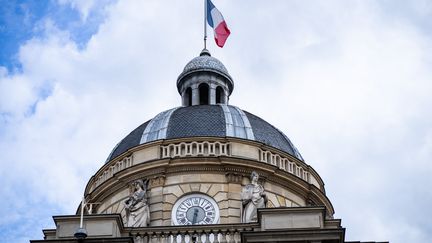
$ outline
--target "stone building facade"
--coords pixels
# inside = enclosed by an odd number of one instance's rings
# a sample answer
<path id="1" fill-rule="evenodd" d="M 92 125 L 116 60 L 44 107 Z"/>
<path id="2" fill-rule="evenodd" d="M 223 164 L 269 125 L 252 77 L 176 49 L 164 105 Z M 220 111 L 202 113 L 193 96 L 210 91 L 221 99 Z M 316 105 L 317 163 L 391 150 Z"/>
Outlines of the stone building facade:
<path id="1" fill-rule="evenodd" d="M 181 106 L 160 113 L 131 132 L 113 149 L 106 162 L 89 181 L 85 189 L 85 204 L 81 204 L 75 215 L 53 217 L 57 228 L 44 230 L 44 239 L 30 242 L 225 242 L 289 242 L 340 243 L 345 242 L 345 231 L 339 219 L 333 219 L 334 209 L 325 193 L 324 182 L 316 171 L 304 161 L 301 155 L 285 134 L 262 119 L 237 107 L 229 105 L 229 98 L 234 88 L 234 82 L 224 65 L 204 49 L 200 55 L 189 62 L 177 79 L 177 88 L 181 97 Z M 80 227 L 81 211 L 84 219 Z"/>

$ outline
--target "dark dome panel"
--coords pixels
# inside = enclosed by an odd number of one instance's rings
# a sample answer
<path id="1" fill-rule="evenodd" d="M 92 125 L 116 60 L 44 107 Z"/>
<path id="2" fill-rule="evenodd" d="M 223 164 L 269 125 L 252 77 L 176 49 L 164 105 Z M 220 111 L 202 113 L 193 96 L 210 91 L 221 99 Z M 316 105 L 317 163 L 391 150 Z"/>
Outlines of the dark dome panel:
<path id="1" fill-rule="evenodd" d="M 202 105 L 198 106 L 194 106 L 178 108 L 171 116 L 169 124 L 166 138 L 169 139 L 175 138 L 194 137 L 202 136 L 219 137 L 225 137 L 226 135 L 225 120 L 224 116 L 223 111 L 220 106 L 212 105 Z"/>
<path id="2" fill-rule="evenodd" d="M 252 114 L 245 111 L 246 114 L 251 124 L 255 138 L 255 140 L 287 152 L 292 155 L 296 155 L 295 154 L 294 150 L 283 134 L 277 129 L 273 126 L 267 122 L 260 118 Z"/>
<path id="3" fill-rule="evenodd" d="M 150 121 L 148 121 L 138 127 L 129 134 L 122 140 L 118 143 L 116 147 L 112 150 L 111 154 L 107 157 L 107 162 L 113 158 L 114 158 L 128 150 L 128 149 L 136 146 L 140 144 L 140 141 L 143 133 L 146 127 Z"/>
<path id="4" fill-rule="evenodd" d="M 107 162 L 130 149 L 138 145 L 162 139 L 186 138 L 197 137 L 233 137 L 260 142 L 267 145 L 286 152 L 296 157 L 301 160 L 303 160 L 300 154 L 288 138 L 283 133 L 273 126 L 262 119 L 250 113 L 241 110 L 234 106 L 221 104 L 219 105 L 200 105 L 174 108 L 160 113 L 151 120 L 143 124 L 134 130 L 128 135 L 114 148 L 107 160 Z"/>

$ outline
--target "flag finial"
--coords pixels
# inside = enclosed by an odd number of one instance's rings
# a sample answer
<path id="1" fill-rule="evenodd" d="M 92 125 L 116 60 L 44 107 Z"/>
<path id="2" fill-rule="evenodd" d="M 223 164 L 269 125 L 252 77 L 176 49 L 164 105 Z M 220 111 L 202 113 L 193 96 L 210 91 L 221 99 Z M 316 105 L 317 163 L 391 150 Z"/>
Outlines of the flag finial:
<path id="1" fill-rule="evenodd" d="M 201 51 L 200 56 L 211 56 L 211 55 L 208 49 L 205 48 Z"/>

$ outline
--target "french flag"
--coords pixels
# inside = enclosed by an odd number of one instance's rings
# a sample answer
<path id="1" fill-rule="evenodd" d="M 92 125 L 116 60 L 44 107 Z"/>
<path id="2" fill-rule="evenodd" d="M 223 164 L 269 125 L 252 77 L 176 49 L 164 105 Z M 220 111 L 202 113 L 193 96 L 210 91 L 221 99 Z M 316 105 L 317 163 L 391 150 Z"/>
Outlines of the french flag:
<path id="1" fill-rule="evenodd" d="M 207 21 L 210 26 L 214 29 L 214 34 L 216 43 L 219 47 L 223 47 L 227 39 L 230 34 L 230 30 L 229 30 L 223 17 L 219 10 L 215 7 L 211 1 L 212 0 L 207 0 Z"/>

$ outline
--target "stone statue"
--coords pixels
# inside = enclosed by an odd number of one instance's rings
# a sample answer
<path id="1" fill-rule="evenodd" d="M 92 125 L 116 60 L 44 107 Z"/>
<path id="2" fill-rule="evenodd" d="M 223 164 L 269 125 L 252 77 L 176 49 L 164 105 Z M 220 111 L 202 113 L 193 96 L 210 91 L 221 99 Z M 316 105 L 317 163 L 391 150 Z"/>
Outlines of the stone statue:
<path id="1" fill-rule="evenodd" d="M 148 180 L 135 180 L 131 185 L 130 195 L 128 199 L 124 201 L 125 208 L 126 212 L 126 221 L 127 219 L 126 226 L 129 227 L 145 227 L 149 225 L 150 221 L 150 215 L 149 206 L 147 200 L 147 188 Z"/>
<path id="2" fill-rule="evenodd" d="M 241 195 L 242 203 L 243 207 L 242 208 L 241 223 L 257 222 L 257 208 L 265 208 L 267 203 L 267 199 L 263 186 L 258 184 L 259 174 L 253 171 L 250 178 L 251 183 L 243 187 Z"/>

